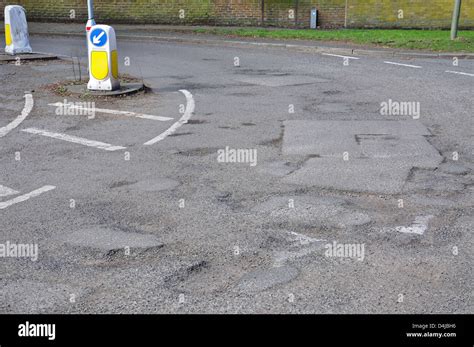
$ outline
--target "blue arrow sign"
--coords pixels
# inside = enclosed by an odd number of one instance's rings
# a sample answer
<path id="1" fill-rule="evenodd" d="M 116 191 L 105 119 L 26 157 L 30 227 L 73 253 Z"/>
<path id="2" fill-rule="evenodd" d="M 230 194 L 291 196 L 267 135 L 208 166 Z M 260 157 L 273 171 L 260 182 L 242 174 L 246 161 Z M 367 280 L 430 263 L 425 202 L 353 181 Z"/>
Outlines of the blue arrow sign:
<path id="1" fill-rule="evenodd" d="M 106 32 L 102 29 L 98 29 L 100 28 L 93 30 L 90 35 L 90 40 L 94 46 L 100 47 L 104 46 L 107 42 L 107 36 Z"/>

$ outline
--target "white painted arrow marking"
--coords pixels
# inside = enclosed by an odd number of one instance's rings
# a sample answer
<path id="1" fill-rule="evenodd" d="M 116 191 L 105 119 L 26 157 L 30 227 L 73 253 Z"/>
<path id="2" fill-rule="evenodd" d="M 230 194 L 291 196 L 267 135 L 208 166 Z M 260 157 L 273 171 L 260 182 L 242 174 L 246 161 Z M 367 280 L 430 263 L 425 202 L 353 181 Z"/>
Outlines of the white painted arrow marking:
<path id="1" fill-rule="evenodd" d="M 105 35 L 105 31 L 103 31 L 98 35 L 93 37 L 93 43 L 96 45 L 100 43 L 100 39 Z"/>
<path id="2" fill-rule="evenodd" d="M 32 110 L 34 105 L 34 100 L 32 94 L 25 94 L 24 99 L 25 97 L 25 106 L 20 115 L 13 121 L 6 126 L 1 128 L 0 129 L 0 138 L 5 136 L 23 122 Z"/>

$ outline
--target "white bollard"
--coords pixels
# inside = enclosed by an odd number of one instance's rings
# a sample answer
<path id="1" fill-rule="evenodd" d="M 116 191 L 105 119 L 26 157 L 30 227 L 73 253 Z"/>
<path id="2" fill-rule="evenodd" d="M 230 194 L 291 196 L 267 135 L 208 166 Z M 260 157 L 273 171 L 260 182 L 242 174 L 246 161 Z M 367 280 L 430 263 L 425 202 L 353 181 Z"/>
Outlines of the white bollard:
<path id="1" fill-rule="evenodd" d="M 105 25 L 96 25 L 91 28 L 88 36 L 89 70 L 90 79 L 87 88 L 90 90 L 104 90 L 111 91 L 120 89 L 120 83 L 118 79 L 118 56 L 115 32 L 112 27 Z"/>
<path id="2" fill-rule="evenodd" d="M 6 44 L 5 53 L 13 55 L 24 53 L 33 53 L 29 41 L 28 27 L 24 8 L 18 5 L 9 5 L 5 7 L 5 36 Z"/>

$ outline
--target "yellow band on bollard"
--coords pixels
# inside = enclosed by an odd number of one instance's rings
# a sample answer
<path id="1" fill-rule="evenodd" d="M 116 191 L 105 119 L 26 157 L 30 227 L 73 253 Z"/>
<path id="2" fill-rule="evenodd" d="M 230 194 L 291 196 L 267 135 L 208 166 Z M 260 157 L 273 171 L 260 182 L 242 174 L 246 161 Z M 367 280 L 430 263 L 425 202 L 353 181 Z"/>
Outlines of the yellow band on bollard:
<path id="1" fill-rule="evenodd" d="M 112 74 L 114 78 L 118 78 L 118 54 L 117 50 L 114 50 L 111 52 Z"/>
<path id="2" fill-rule="evenodd" d="M 91 54 L 91 72 L 94 78 L 98 80 L 103 80 L 108 77 L 109 72 L 108 59 L 107 52 L 103 51 L 92 51 Z"/>
<path id="3" fill-rule="evenodd" d="M 11 29 L 10 24 L 6 24 L 5 27 L 5 35 L 6 45 L 8 46 L 12 44 L 11 31 Z"/>

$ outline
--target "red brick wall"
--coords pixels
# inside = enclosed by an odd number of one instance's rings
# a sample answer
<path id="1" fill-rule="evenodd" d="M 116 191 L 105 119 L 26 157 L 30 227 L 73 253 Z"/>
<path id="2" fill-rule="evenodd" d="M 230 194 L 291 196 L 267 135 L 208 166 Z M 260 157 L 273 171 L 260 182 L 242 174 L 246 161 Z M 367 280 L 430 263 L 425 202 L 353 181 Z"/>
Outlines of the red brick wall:
<path id="1" fill-rule="evenodd" d="M 310 9 L 315 6 L 319 11 L 319 25 L 324 28 L 343 27 L 346 20 L 346 3 L 348 16 L 347 21 L 348 27 L 421 27 L 426 28 L 449 27 L 454 0 L 264 0 L 263 25 L 283 27 L 309 27 Z M 262 0 L 95 0 L 96 18 L 104 23 L 145 23 L 168 24 L 248 25 L 253 26 L 262 25 Z M 87 14 L 86 0 L 0 0 L 0 5 L 13 4 L 23 5 L 27 10 L 29 20 L 46 21 L 68 21 L 85 22 Z M 463 0 L 463 11 L 460 23 L 465 27 L 474 27 L 474 0 Z M 399 21 L 395 16 L 398 9 L 404 9 L 405 18 Z M 71 11 L 75 11 L 76 17 L 70 18 Z M 294 12 L 295 18 L 290 18 L 290 10 Z M 184 11 L 184 18 L 180 18 L 180 10 Z"/>
<path id="2" fill-rule="evenodd" d="M 262 25 L 262 0 L 95 0 L 95 17 L 103 22 L 126 23 L 184 24 L 239 25 Z M 339 26 L 344 23 L 344 6 L 339 5 L 346 0 L 264 0 L 264 24 L 268 26 L 297 27 L 309 27 L 309 13 L 312 6 L 320 9 L 320 24 L 325 27 Z M 19 4 L 26 8 L 29 20 L 44 21 L 72 21 L 81 22 L 85 21 L 87 14 L 86 0 L 0 0 L 0 5 Z M 289 18 L 289 10 L 294 10 L 295 19 Z M 180 10 L 184 10 L 185 18 L 180 18 Z M 75 18 L 71 18 L 71 11 L 75 12 Z"/>

